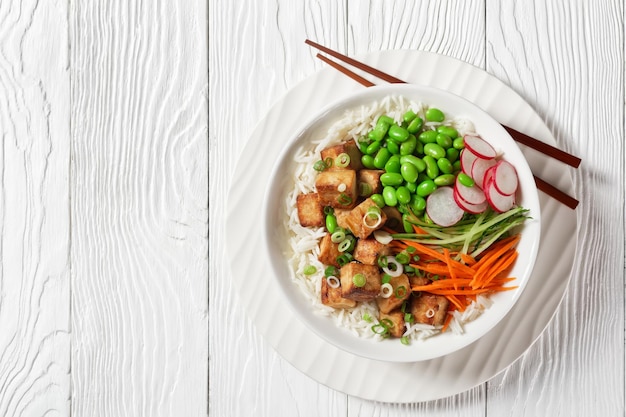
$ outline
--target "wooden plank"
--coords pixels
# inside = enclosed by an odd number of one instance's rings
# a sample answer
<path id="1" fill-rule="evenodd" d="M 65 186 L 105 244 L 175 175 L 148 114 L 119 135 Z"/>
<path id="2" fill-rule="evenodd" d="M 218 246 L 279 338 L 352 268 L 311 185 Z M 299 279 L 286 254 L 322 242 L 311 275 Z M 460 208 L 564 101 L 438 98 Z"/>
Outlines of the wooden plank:
<path id="1" fill-rule="evenodd" d="M 295 369 L 274 351 L 257 331 L 241 305 L 231 282 L 224 242 L 228 230 L 224 230 L 225 208 L 224 201 L 237 160 L 256 122 L 264 116 L 274 102 L 297 83 L 324 65 L 314 58 L 315 53 L 303 43 L 308 37 L 333 47 L 345 44 L 345 2 L 322 2 L 312 1 L 296 2 L 289 0 L 271 1 L 240 0 L 235 1 L 209 2 L 210 30 L 210 118 L 209 141 L 211 150 L 209 163 L 211 204 L 209 217 L 210 249 L 209 313 L 211 320 L 209 344 L 210 414 L 218 416 L 314 416 L 325 415 L 340 416 L 346 414 L 346 396 L 326 388 Z"/>
<path id="2" fill-rule="evenodd" d="M 69 305 L 70 289 L 69 122 L 70 118 L 69 79 L 67 68 L 67 2 L 9 1 L 0 4 L 0 260 L 0 415 L 70 415 L 70 312 Z"/>
<path id="3" fill-rule="evenodd" d="M 571 170 L 576 192 L 581 202 L 577 209 L 579 225 L 577 254 L 567 294 L 548 329 L 533 347 L 517 362 L 498 377 L 489 382 L 487 416 L 624 415 L 624 229 L 625 152 L 624 143 L 624 8 L 622 1 L 589 1 L 523 2 L 489 0 L 487 10 L 487 69 L 509 84 L 534 106 L 551 129 L 560 147 L 581 156 L 583 161 L 579 170 Z"/>
<path id="4" fill-rule="evenodd" d="M 119 0 L 104 3 L 72 2 L 69 15 L 72 121 L 71 138 L 72 154 L 71 201 L 72 219 L 72 416 L 204 416 L 207 412 L 208 375 L 207 238 L 208 197 L 207 96 L 206 5 L 205 1 L 131 2 Z"/>

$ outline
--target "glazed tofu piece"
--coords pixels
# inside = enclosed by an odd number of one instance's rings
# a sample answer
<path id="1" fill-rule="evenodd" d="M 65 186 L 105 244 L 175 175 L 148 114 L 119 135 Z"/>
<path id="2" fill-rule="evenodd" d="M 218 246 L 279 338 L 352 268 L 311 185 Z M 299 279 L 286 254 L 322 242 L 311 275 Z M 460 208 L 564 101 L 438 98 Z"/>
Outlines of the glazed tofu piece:
<path id="1" fill-rule="evenodd" d="M 411 306 L 411 312 L 414 318 L 415 322 L 433 325 L 443 325 L 448 311 L 449 301 L 443 296 L 423 292 L 418 295 L 412 297 Z"/>
<path id="2" fill-rule="evenodd" d="M 385 221 L 385 226 L 397 231 L 404 233 L 404 231 L 402 219 L 402 215 L 396 207 L 386 206 L 382 209 L 385 214 L 387 218 L 386 223 Z"/>
<path id="3" fill-rule="evenodd" d="M 379 297 L 376 300 L 379 309 L 381 313 L 389 313 L 393 310 L 399 308 L 403 303 L 406 300 L 410 297 L 411 293 L 409 279 L 404 273 L 399 276 L 390 278 L 390 283 L 393 289 L 391 296 L 387 298 Z"/>
<path id="4" fill-rule="evenodd" d="M 356 171 L 347 169 L 340 170 L 327 170 L 320 173 L 316 176 L 315 186 L 322 206 L 330 206 L 334 208 L 351 209 L 356 205 L 358 197 L 358 190 L 356 176 Z"/>
<path id="5" fill-rule="evenodd" d="M 357 171 L 363 168 L 361 161 L 361 153 L 355 141 L 353 139 L 340 144 L 329 147 L 321 151 L 321 159 L 325 161 L 329 158 L 333 160 L 333 163 L 329 170 L 351 169 Z M 334 160 L 343 153 L 349 155 L 350 161 L 346 167 L 337 167 Z"/>
<path id="6" fill-rule="evenodd" d="M 354 259 L 364 264 L 371 265 L 377 265 L 378 257 L 381 255 L 388 255 L 392 252 L 388 246 L 383 244 L 372 238 L 365 239 L 358 239 L 353 253 Z"/>
<path id="7" fill-rule="evenodd" d="M 349 215 L 351 210 L 347 209 L 340 209 L 338 208 L 333 211 L 337 220 L 337 225 L 340 227 L 344 229 L 348 229 L 349 228 L 348 224 L 346 220 L 347 219 Z"/>
<path id="8" fill-rule="evenodd" d="M 409 279 L 411 286 L 422 286 L 427 285 L 431 283 L 431 282 L 432 281 L 425 277 L 415 276 L 411 276 Z"/>
<path id="9" fill-rule="evenodd" d="M 380 177 L 385 171 L 381 170 L 363 169 L 357 172 L 357 180 L 359 184 L 359 191 L 361 196 L 368 197 L 373 194 L 381 193 L 383 188 L 380 181 Z M 362 193 L 363 188 L 369 192 L 367 193 Z"/>
<path id="10" fill-rule="evenodd" d="M 346 218 L 349 228 L 356 237 L 360 239 L 365 239 L 374 231 L 382 227 L 387 219 L 386 214 L 382 210 L 380 211 L 381 221 L 376 225 L 372 222 L 372 223 L 364 221 L 364 217 L 367 213 L 370 207 L 378 207 L 374 201 L 370 198 L 366 198 L 361 204 L 352 209 L 348 217 Z"/>
<path id="11" fill-rule="evenodd" d="M 385 319 L 385 324 L 389 326 L 389 334 L 394 337 L 398 338 L 402 337 L 406 330 L 405 326 L 404 313 L 398 309 L 387 313 L 379 312 L 379 322 L 383 322 Z"/>
<path id="12" fill-rule="evenodd" d="M 343 297 L 357 301 L 367 301 L 374 300 L 379 294 L 381 287 L 381 278 L 378 266 L 366 265 L 352 262 L 343 266 L 340 271 L 340 278 Z M 364 285 L 358 287 L 354 282 L 354 276 L 358 274 L 362 274 L 364 279 Z"/>
<path id="13" fill-rule="evenodd" d="M 341 253 L 338 248 L 338 244 L 332 242 L 331 235 L 327 233 L 320 241 L 320 253 L 318 256 L 319 261 L 326 265 L 331 265 L 339 268 L 340 266 L 337 261 L 337 257 L 341 255 Z"/>
<path id="14" fill-rule="evenodd" d="M 356 301 L 349 299 L 343 297 L 341 287 L 334 288 L 329 285 L 326 277 L 323 277 L 321 283 L 321 300 L 323 304 L 335 308 L 351 308 L 356 306 Z"/>
<path id="15" fill-rule="evenodd" d="M 297 212 L 300 224 L 304 227 L 322 227 L 325 223 L 325 218 L 322 205 L 320 203 L 319 195 L 316 193 L 298 194 L 296 201 Z"/>

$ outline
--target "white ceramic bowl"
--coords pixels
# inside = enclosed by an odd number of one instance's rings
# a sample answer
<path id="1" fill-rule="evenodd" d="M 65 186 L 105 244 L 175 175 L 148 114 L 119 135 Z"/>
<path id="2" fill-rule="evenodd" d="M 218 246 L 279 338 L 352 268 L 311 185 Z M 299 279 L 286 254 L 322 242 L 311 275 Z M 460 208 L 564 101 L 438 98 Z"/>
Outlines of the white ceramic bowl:
<path id="1" fill-rule="evenodd" d="M 265 252 L 273 268 L 274 276 L 255 279 L 276 279 L 284 297 L 298 318 L 329 343 L 353 354 L 376 360 L 396 362 L 411 362 L 427 360 L 446 355 L 463 348 L 480 338 L 496 325 L 510 310 L 519 298 L 531 274 L 536 257 L 540 238 L 540 207 L 534 179 L 526 160 L 515 142 L 499 123 L 475 105 L 460 97 L 442 90 L 422 86 L 403 84 L 390 84 L 366 89 L 332 104 L 318 112 L 312 108 L 312 117 L 300 132 L 296 132 L 278 159 L 270 179 L 263 204 L 266 242 Z M 517 203 L 530 211 L 530 217 L 521 228 L 522 236 L 517 247 L 519 256 L 510 275 L 518 278 L 512 285 L 518 285 L 518 289 L 491 295 L 493 304 L 478 318 L 464 325 L 464 333 L 459 335 L 448 331 L 421 341 L 412 341 L 409 346 L 401 344 L 398 339 L 375 340 L 356 336 L 350 332 L 337 326 L 332 319 L 315 313 L 313 306 L 293 280 L 294 272 L 288 264 L 285 254 L 289 252 L 285 201 L 288 194 L 293 188 L 293 175 L 296 165 L 293 159 L 294 152 L 302 146 L 310 146 L 311 140 L 323 134 L 330 124 L 342 117 L 347 110 L 391 95 L 397 95 L 443 110 L 448 118 L 461 117 L 473 122 L 476 132 L 489 142 L 516 168 L 520 183 L 517 195 Z"/>

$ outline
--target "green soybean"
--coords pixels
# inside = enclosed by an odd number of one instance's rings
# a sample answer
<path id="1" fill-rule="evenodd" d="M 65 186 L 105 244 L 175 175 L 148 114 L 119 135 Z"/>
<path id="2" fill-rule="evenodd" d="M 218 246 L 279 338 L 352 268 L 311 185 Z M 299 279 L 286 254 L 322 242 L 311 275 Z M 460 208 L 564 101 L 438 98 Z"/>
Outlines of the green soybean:
<path id="1" fill-rule="evenodd" d="M 439 186 L 444 186 L 453 185 L 455 181 L 456 178 L 454 174 L 442 174 L 437 177 L 433 180 L 436 185 Z"/>
<path id="2" fill-rule="evenodd" d="M 403 120 L 405 123 L 409 123 L 413 120 L 414 120 L 416 116 L 417 116 L 415 112 L 409 109 L 409 110 L 405 112 L 403 116 Z"/>
<path id="3" fill-rule="evenodd" d="M 423 211 L 426 207 L 426 199 L 421 196 L 417 194 L 414 194 L 411 199 L 410 204 L 411 208 L 416 214 Z"/>
<path id="4" fill-rule="evenodd" d="M 439 144 L 442 148 L 446 149 L 452 147 L 453 143 L 453 141 L 449 136 L 445 134 L 439 133 L 436 138 L 436 143 Z"/>
<path id="5" fill-rule="evenodd" d="M 437 132 L 446 135 L 452 139 L 454 139 L 458 137 L 458 132 L 454 127 L 441 125 L 437 127 Z"/>
<path id="6" fill-rule="evenodd" d="M 378 151 L 381 147 L 381 141 L 374 141 L 366 148 L 366 152 L 364 152 L 368 155 L 373 155 L 378 152 Z"/>
<path id="7" fill-rule="evenodd" d="M 446 156 L 446 153 L 443 147 L 442 147 L 436 143 L 428 143 L 424 145 L 424 154 L 432 157 L 436 159 L 442 158 Z"/>
<path id="8" fill-rule="evenodd" d="M 395 122 L 395 120 L 389 116 L 385 115 L 381 115 L 378 119 L 377 121 L 377 125 L 380 124 L 384 124 L 388 126 L 390 126 L 394 124 Z"/>
<path id="9" fill-rule="evenodd" d="M 457 160 L 453 162 L 454 171 L 457 172 L 461 171 L 461 164 L 460 160 Z"/>
<path id="10" fill-rule="evenodd" d="M 374 157 L 370 155 L 366 154 L 361 157 L 361 161 L 364 167 L 368 169 L 373 169 L 375 168 L 374 163 Z"/>
<path id="11" fill-rule="evenodd" d="M 357 145 L 360 151 L 364 154 L 367 148 L 367 147 L 370 143 L 370 142 L 367 138 L 363 137 L 357 141 Z"/>
<path id="12" fill-rule="evenodd" d="M 416 117 L 408 124 L 407 128 L 408 132 L 414 134 L 420 131 L 423 125 L 423 119 L 419 117 Z"/>
<path id="13" fill-rule="evenodd" d="M 444 158 L 439 158 L 437 161 L 437 165 L 441 173 L 446 174 L 451 174 L 455 171 L 452 164 L 447 158 L 443 157 Z"/>
<path id="14" fill-rule="evenodd" d="M 383 196 L 380 194 L 373 194 L 369 197 L 379 208 L 383 208 L 385 206 L 385 202 Z"/>
<path id="15" fill-rule="evenodd" d="M 414 135 L 410 134 L 408 139 L 400 145 L 400 155 L 404 156 L 405 155 L 409 155 L 413 154 L 416 148 L 417 144 L 417 139 Z"/>
<path id="16" fill-rule="evenodd" d="M 400 146 L 396 141 L 392 140 L 386 140 L 387 149 L 392 153 L 390 154 L 399 154 L 400 152 Z"/>
<path id="17" fill-rule="evenodd" d="M 411 194 L 409 190 L 404 186 L 401 186 L 396 189 L 396 194 L 397 202 L 401 204 L 405 204 L 409 203 L 411 198 Z"/>
<path id="18" fill-rule="evenodd" d="M 462 184 L 468 187 L 472 187 L 474 184 L 474 180 L 469 176 L 462 172 L 458 174 L 458 181 Z"/>
<path id="19" fill-rule="evenodd" d="M 379 142 L 385 137 L 388 131 L 390 126 L 389 124 L 379 120 L 374 128 L 368 134 L 368 138 L 374 141 Z"/>
<path id="20" fill-rule="evenodd" d="M 425 116 L 428 121 L 437 122 L 441 122 L 445 119 L 445 115 L 444 114 L 441 110 L 437 108 L 431 107 L 426 111 Z"/>
<path id="21" fill-rule="evenodd" d="M 329 233 L 334 233 L 337 227 L 337 220 L 335 215 L 333 214 L 328 214 L 326 217 L 325 221 L 326 227 Z"/>
<path id="22" fill-rule="evenodd" d="M 419 135 L 418 138 L 421 142 L 425 144 L 428 143 L 432 143 L 436 142 L 436 138 L 438 134 L 435 130 L 426 130 Z"/>
<path id="23" fill-rule="evenodd" d="M 418 172 L 422 172 L 426 170 L 426 165 L 424 161 L 418 157 L 414 155 L 405 155 L 400 158 L 400 163 L 402 164 L 409 163 L 415 166 L 416 167 Z"/>
<path id="24" fill-rule="evenodd" d="M 401 164 L 401 171 L 400 169 L 401 174 L 405 181 L 412 183 L 416 183 L 419 174 L 416 166 L 408 162 L 407 163 Z"/>
<path id="25" fill-rule="evenodd" d="M 450 148 L 446 149 L 446 156 L 448 160 L 452 163 L 456 161 L 459 157 L 460 153 L 461 152 L 453 147 Z"/>
<path id="26" fill-rule="evenodd" d="M 385 205 L 393 207 L 394 207 L 398 204 L 395 187 L 389 186 L 385 186 L 383 189 L 382 196 L 384 200 Z"/>
<path id="27" fill-rule="evenodd" d="M 403 183 L 404 179 L 401 174 L 397 173 L 385 172 L 380 177 L 380 181 L 383 186 L 397 186 Z"/>
<path id="28" fill-rule="evenodd" d="M 422 158 L 426 165 L 426 174 L 429 179 L 433 179 L 436 178 L 439 174 L 439 169 L 437 165 L 436 160 L 430 155 L 426 155 Z"/>
<path id="29" fill-rule="evenodd" d="M 458 150 L 460 150 L 464 149 L 464 141 L 463 137 L 457 137 L 457 138 L 453 140 L 453 147 Z"/>
<path id="30" fill-rule="evenodd" d="M 391 152 L 386 148 L 380 148 L 376 154 L 374 158 L 374 167 L 378 169 L 383 169 L 386 163 L 387 163 L 391 156 Z"/>
<path id="31" fill-rule="evenodd" d="M 435 184 L 433 180 L 429 179 L 424 181 L 417 186 L 416 194 L 422 197 L 426 197 L 437 189 L 437 185 Z"/>
<path id="32" fill-rule="evenodd" d="M 387 162 L 384 167 L 384 170 L 389 173 L 400 173 L 401 171 L 401 163 L 400 161 L 401 159 L 399 155 L 392 155 Z"/>
<path id="33" fill-rule="evenodd" d="M 417 188 L 417 184 L 414 182 L 407 182 L 406 184 L 405 182 L 405 187 L 413 194 L 415 193 Z"/>
<path id="34" fill-rule="evenodd" d="M 408 139 L 409 135 L 409 134 L 408 130 L 396 124 L 390 126 L 388 133 L 389 137 L 399 142 L 403 142 Z"/>

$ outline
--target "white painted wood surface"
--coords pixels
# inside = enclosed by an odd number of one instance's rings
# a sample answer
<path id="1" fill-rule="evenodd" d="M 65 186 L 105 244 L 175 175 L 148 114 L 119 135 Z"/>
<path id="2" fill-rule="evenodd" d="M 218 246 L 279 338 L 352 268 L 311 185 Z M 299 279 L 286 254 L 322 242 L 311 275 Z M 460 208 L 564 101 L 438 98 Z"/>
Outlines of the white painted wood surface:
<path id="1" fill-rule="evenodd" d="M 440 1 L 381 0 L 303 1 L 232 0 L 150 2 L 114 0 L 104 3 L 68 1 L 4 0 L 0 2 L 0 321 L 0 416 L 331 416 L 619 416 L 625 413 L 624 274 L 625 256 L 625 95 L 624 6 L 620 0 L 524 1 L 504 0 Z M 225 263 L 224 195 L 249 131 L 275 101 L 296 84 L 324 66 L 302 42 L 308 37 L 351 55 L 384 49 L 421 49 L 453 56 L 487 70 L 510 85 L 535 107 L 556 137 L 560 147 L 584 157 L 582 167 L 572 173 L 578 198 L 579 245 L 567 294 L 549 327 L 524 356 L 492 380 L 457 396 L 427 403 L 400 405 L 364 401 L 326 388 L 293 368 L 268 346 L 241 309 Z"/>

